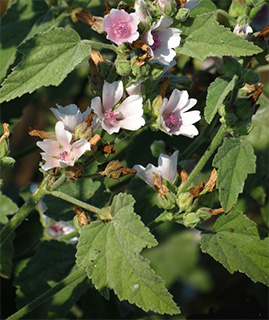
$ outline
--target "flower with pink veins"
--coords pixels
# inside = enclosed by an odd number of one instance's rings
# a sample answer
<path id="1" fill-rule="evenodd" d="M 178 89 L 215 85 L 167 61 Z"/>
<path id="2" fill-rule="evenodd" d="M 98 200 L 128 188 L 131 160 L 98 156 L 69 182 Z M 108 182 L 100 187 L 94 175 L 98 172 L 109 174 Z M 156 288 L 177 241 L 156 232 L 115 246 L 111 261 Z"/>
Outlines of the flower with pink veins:
<path id="1" fill-rule="evenodd" d="M 129 130 L 134 131 L 138 129 L 145 124 L 145 120 L 143 118 L 143 98 L 139 95 L 131 95 L 126 98 L 122 103 L 118 104 L 124 93 L 123 85 L 122 81 L 118 81 L 111 83 L 111 84 L 105 81 L 103 88 L 102 95 L 102 104 L 100 97 L 95 97 L 91 102 L 91 106 L 94 111 L 96 115 L 98 115 L 102 122 L 102 128 L 110 134 L 117 133 L 121 128 Z"/>
<path id="2" fill-rule="evenodd" d="M 148 164 L 146 168 L 140 165 L 136 165 L 132 168 L 137 171 L 136 175 L 150 186 L 154 187 L 153 173 L 156 173 L 159 178 L 161 181 L 164 179 L 168 180 L 172 185 L 174 181 L 177 174 L 177 173 L 178 151 L 174 151 L 173 155 L 169 156 L 161 153 L 158 159 L 158 168 L 151 164 Z"/>
<path id="3" fill-rule="evenodd" d="M 181 30 L 174 28 L 167 28 L 172 24 L 173 20 L 169 17 L 162 16 L 157 23 L 154 22 L 148 31 L 142 37 L 144 42 L 150 47 L 148 53 L 154 58 L 150 61 L 161 63 L 159 64 L 169 65 L 176 55 L 176 53 L 173 49 L 179 46 L 181 38 L 180 36 Z"/>
<path id="4" fill-rule="evenodd" d="M 85 139 L 81 139 L 71 144 L 72 137 L 72 133 L 64 129 L 64 122 L 58 121 L 55 126 L 55 132 L 57 140 L 47 139 L 37 142 L 37 146 L 44 151 L 41 155 L 43 160 L 47 161 L 41 168 L 46 171 L 52 168 L 60 167 L 73 166 L 78 158 L 79 158 L 87 151 L 91 151 L 91 144 Z"/>
<path id="5" fill-rule="evenodd" d="M 131 43 L 139 38 L 139 34 L 137 30 L 139 22 L 138 14 L 134 13 L 128 14 L 126 11 L 117 9 L 112 9 L 109 14 L 104 17 L 103 28 L 107 34 L 106 38 L 119 45 L 126 42 Z"/>
<path id="6" fill-rule="evenodd" d="M 185 90 L 181 91 L 177 89 L 174 89 L 169 99 L 165 98 L 163 99 L 163 103 L 158 111 L 160 115 L 161 125 L 164 130 L 170 134 L 175 135 L 183 135 L 192 138 L 199 133 L 197 129 L 193 124 L 201 119 L 200 112 L 196 110 L 194 111 L 186 112 L 194 106 L 197 102 L 197 100 L 193 98 L 189 99 L 188 92 Z"/>

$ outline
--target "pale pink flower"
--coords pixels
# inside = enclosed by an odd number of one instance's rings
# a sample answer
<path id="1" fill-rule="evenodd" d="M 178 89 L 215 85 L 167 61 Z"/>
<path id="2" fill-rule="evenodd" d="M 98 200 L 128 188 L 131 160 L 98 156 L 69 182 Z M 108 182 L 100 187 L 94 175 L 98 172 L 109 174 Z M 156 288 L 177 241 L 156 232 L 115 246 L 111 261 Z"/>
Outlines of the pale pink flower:
<path id="1" fill-rule="evenodd" d="M 142 22 L 145 26 L 146 24 L 147 16 L 147 6 L 144 0 L 136 0 L 134 5 L 135 11 L 139 18 L 140 22 Z"/>
<path id="2" fill-rule="evenodd" d="M 164 11 L 165 6 L 168 10 L 171 9 L 171 4 L 172 0 L 158 0 L 157 2 L 158 6 L 163 13 Z"/>
<path id="3" fill-rule="evenodd" d="M 143 118 L 143 98 L 139 95 L 131 95 L 127 97 L 124 101 L 119 104 L 120 99 L 123 97 L 124 90 L 122 81 L 118 81 L 111 83 L 111 84 L 105 81 L 103 88 L 102 95 L 102 104 L 100 97 L 95 97 L 91 102 L 91 106 L 95 113 L 102 121 L 102 128 L 110 134 L 119 132 L 120 128 L 129 130 L 134 131 L 138 129 L 145 124 L 145 120 Z"/>
<path id="4" fill-rule="evenodd" d="M 130 86 L 126 88 L 127 93 L 130 95 L 137 95 L 141 93 L 141 84 L 143 81 L 141 80 L 136 82 L 135 82 L 130 85 Z"/>
<path id="5" fill-rule="evenodd" d="M 154 187 L 153 173 L 156 173 L 161 181 L 164 179 L 168 180 L 172 185 L 174 181 L 177 174 L 177 173 L 178 151 L 174 151 L 173 155 L 169 156 L 161 153 L 158 159 L 158 168 L 151 164 L 148 164 L 146 168 L 140 165 L 135 165 L 133 168 L 137 171 L 136 175 L 141 179 L 146 182 L 149 186 Z"/>
<path id="6" fill-rule="evenodd" d="M 91 146 L 89 142 L 85 139 L 81 139 L 71 144 L 72 137 L 72 133 L 64 129 L 64 122 L 58 121 L 55 126 L 55 132 L 57 140 L 47 139 L 37 142 L 37 146 L 42 149 L 45 153 L 41 153 L 42 159 L 47 162 L 41 168 L 46 171 L 52 168 L 60 167 L 73 166 L 78 158 L 79 158 L 87 151 L 91 151 Z"/>
<path id="7" fill-rule="evenodd" d="M 169 99 L 165 98 L 164 97 L 162 106 L 158 110 L 160 115 L 161 125 L 164 130 L 170 134 L 175 135 L 183 135 L 192 138 L 199 133 L 197 129 L 193 124 L 201 119 L 200 115 L 200 111 L 195 110 L 195 111 L 186 112 L 194 106 L 197 102 L 197 100 L 193 98 L 189 99 L 188 92 L 185 90 L 181 91 L 177 89 L 174 89 Z"/>
<path id="8" fill-rule="evenodd" d="M 118 45 L 126 42 L 131 43 L 139 38 L 139 34 L 137 30 L 139 22 L 138 14 L 134 13 L 128 14 L 125 10 L 112 9 L 109 14 L 104 17 L 103 27 L 107 34 L 107 38 Z"/>
<path id="9" fill-rule="evenodd" d="M 181 38 L 180 36 L 181 32 L 178 28 L 167 28 L 172 24 L 173 20 L 169 17 L 162 16 L 157 23 L 154 22 L 150 28 L 143 36 L 143 41 L 151 48 L 147 51 L 153 58 L 152 62 L 157 62 L 165 65 L 169 65 L 176 55 L 176 53 L 173 49 L 179 46 Z"/>

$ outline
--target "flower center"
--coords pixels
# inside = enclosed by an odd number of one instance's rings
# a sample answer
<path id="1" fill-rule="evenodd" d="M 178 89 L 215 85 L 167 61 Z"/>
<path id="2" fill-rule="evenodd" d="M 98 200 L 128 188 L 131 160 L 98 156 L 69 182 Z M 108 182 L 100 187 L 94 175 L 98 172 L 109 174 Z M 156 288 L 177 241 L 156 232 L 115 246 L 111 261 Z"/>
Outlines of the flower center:
<path id="1" fill-rule="evenodd" d="M 128 37 L 130 34 L 130 28 L 126 21 L 120 20 L 119 21 L 113 24 L 112 27 L 113 33 L 118 37 Z"/>
<path id="2" fill-rule="evenodd" d="M 57 233 L 59 233 L 57 234 L 61 233 L 61 227 L 59 225 L 55 224 L 51 226 L 51 229 Z"/>
<path id="3" fill-rule="evenodd" d="M 111 124 L 115 123 L 120 116 L 118 111 L 116 110 L 112 111 L 114 110 L 110 110 L 110 111 L 105 112 L 105 119 Z"/>
<path id="4" fill-rule="evenodd" d="M 70 154 L 71 153 L 65 150 L 61 149 L 60 149 L 58 153 L 58 159 L 63 161 L 67 161 L 68 158 Z"/>
<path id="5" fill-rule="evenodd" d="M 180 125 L 181 125 L 182 121 L 176 116 L 172 112 L 170 113 L 165 115 L 164 117 L 165 125 L 170 128 L 177 127 Z"/>
<path id="6" fill-rule="evenodd" d="M 157 34 L 153 34 L 153 40 L 154 42 L 152 46 L 151 47 L 151 48 L 153 51 L 159 48 L 162 43 L 163 42 L 159 39 L 159 35 Z"/>

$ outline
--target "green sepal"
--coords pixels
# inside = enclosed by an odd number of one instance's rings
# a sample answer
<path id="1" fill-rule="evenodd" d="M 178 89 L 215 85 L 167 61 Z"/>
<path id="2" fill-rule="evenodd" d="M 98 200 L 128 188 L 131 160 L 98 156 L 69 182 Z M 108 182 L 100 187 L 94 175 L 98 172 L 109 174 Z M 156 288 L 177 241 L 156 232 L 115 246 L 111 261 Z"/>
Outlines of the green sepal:
<path id="1" fill-rule="evenodd" d="M 193 229 L 193 228 L 197 226 L 200 222 L 199 216 L 194 212 L 189 212 L 191 213 L 187 213 L 183 215 L 183 223 L 185 227 Z"/>
<path id="2" fill-rule="evenodd" d="M 175 17 L 175 19 L 181 22 L 186 21 L 190 14 L 190 10 L 186 8 L 182 8 L 180 9 L 179 9 Z"/>
<path id="3" fill-rule="evenodd" d="M 3 157 L 1 160 L 1 166 L 9 168 L 13 167 L 15 163 L 16 162 L 14 158 L 10 157 Z"/>
<path id="4" fill-rule="evenodd" d="M 224 75 L 228 76 L 232 78 L 235 74 L 239 76 L 240 76 L 241 72 L 241 66 L 239 62 L 235 59 L 233 57 L 225 56 L 223 58 L 223 63 L 221 69 Z"/>
<path id="5" fill-rule="evenodd" d="M 259 75 L 252 70 L 244 69 L 241 74 L 241 79 L 246 83 L 250 85 L 254 84 L 260 81 Z"/>
<path id="6" fill-rule="evenodd" d="M 131 65 L 129 60 L 123 59 L 122 59 L 119 55 L 115 61 L 115 66 L 117 73 L 121 76 L 126 76 L 130 75 L 131 71 Z"/>
<path id="7" fill-rule="evenodd" d="M 249 11 L 249 8 L 244 0 L 233 0 L 229 9 L 229 14 L 233 17 L 238 17 L 242 15 L 248 15 Z"/>
<path id="8" fill-rule="evenodd" d="M 150 147 L 152 155 L 157 158 L 158 158 L 161 153 L 165 153 L 166 151 L 165 142 L 161 140 L 155 140 L 151 145 Z"/>

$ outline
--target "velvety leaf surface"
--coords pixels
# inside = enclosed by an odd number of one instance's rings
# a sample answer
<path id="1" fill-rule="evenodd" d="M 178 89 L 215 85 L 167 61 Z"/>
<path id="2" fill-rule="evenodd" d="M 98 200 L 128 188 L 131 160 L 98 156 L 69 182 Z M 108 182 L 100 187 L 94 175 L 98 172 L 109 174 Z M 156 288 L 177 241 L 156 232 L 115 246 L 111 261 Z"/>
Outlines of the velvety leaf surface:
<path id="1" fill-rule="evenodd" d="M 182 30 L 182 44 L 176 51 L 180 54 L 184 54 L 200 60 L 204 60 L 208 57 L 214 56 L 221 57 L 226 55 L 229 56 L 250 56 L 262 52 L 262 49 L 236 35 L 228 29 L 218 24 L 216 20 L 215 12 L 209 12 L 196 16 L 194 19 L 190 18 L 181 25 L 177 26 Z"/>
<path id="2" fill-rule="evenodd" d="M 19 209 L 17 205 L 9 198 L 7 196 L 3 195 L 1 191 L 0 192 L 0 224 L 1 224 L 5 225 L 8 221 L 7 215 L 13 215 Z"/>
<path id="3" fill-rule="evenodd" d="M 80 179 L 74 182 L 68 181 L 61 185 L 57 190 L 69 195 L 77 199 L 101 208 L 106 204 L 110 197 L 110 194 L 106 192 L 104 184 L 101 182 L 96 180 L 94 181 L 88 177 L 84 179 Z M 48 209 L 45 213 L 48 216 L 56 220 L 66 220 L 64 221 L 72 220 L 75 214 L 73 210 L 75 205 L 65 201 L 49 195 L 47 195 L 43 200 L 46 205 Z"/>
<path id="4" fill-rule="evenodd" d="M 108 289 L 113 289 L 120 300 L 127 300 L 146 311 L 150 310 L 162 314 L 178 314 L 179 310 L 164 285 L 164 283 L 154 272 L 149 265 L 149 261 L 140 256 L 141 250 L 146 247 L 149 248 L 157 245 L 157 241 L 141 221 L 139 216 L 134 213 L 134 200 L 131 195 L 120 194 L 114 197 L 110 212 L 114 220 L 105 223 L 100 221 L 96 221 L 82 228 L 77 249 L 77 262 L 78 266 L 83 266 L 94 285 L 103 295 L 108 296 Z"/>
<path id="5" fill-rule="evenodd" d="M 15 61 L 16 48 L 31 32 L 33 36 L 34 29 L 32 29 L 36 22 L 39 28 L 47 21 L 52 18 L 50 10 L 45 1 L 41 0 L 39 1 L 18 1 L 12 4 L 12 5 L 0 21 L 0 31 L 1 35 L 0 50 L 1 59 L 0 60 L 0 79 L 4 78 L 9 66 Z M 36 25 L 35 32 L 39 31 Z"/>
<path id="6" fill-rule="evenodd" d="M 224 101 L 227 96 L 234 88 L 237 77 L 235 75 L 232 79 L 228 77 L 218 77 L 215 81 L 211 83 L 208 89 L 208 92 L 206 101 L 205 114 L 204 112 L 205 119 L 208 123 L 212 123 L 211 122 L 221 106 L 223 105 Z"/>
<path id="7" fill-rule="evenodd" d="M 256 167 L 256 157 L 252 147 L 248 141 L 234 138 L 225 138 L 222 146 L 218 150 L 218 152 L 214 158 L 213 162 L 213 166 L 218 167 L 217 187 L 219 191 L 220 195 L 220 201 L 223 208 L 225 212 L 229 211 L 236 202 L 239 194 L 243 191 L 244 183 L 246 179 L 248 174 L 255 173 Z"/>
<path id="8" fill-rule="evenodd" d="M 70 244 L 53 240 L 49 241 L 46 241 L 41 244 L 37 253 L 28 263 L 15 280 L 15 284 L 17 288 L 17 307 L 20 308 L 27 304 L 48 290 L 68 275 L 74 266 L 75 258 L 75 248 Z M 49 311 L 55 313 L 60 317 L 64 316 L 68 311 L 84 292 L 87 287 L 85 279 L 86 275 L 85 273 L 85 277 L 80 278 L 75 281 L 60 291 L 49 300 L 44 303 L 27 315 L 27 319 L 46 319 Z"/>
<path id="9" fill-rule="evenodd" d="M 79 35 L 72 29 L 54 28 L 44 33 L 38 34 L 21 45 L 18 49 L 24 56 L 22 60 L 13 70 L 3 83 L 0 93 L 0 102 L 7 101 L 21 96 L 26 93 L 31 93 L 42 86 L 59 85 L 74 68 L 83 60 L 90 55 L 91 49 L 89 45 L 81 41 Z"/>
<path id="10" fill-rule="evenodd" d="M 260 282 L 268 286 L 269 284 L 269 253 L 268 249 L 269 241 L 268 235 L 266 231 L 260 228 L 252 221 L 239 211 L 235 211 L 218 218 L 214 226 L 214 231 L 209 233 L 202 232 L 201 235 L 201 243 L 200 241 L 202 251 L 211 255 L 215 260 L 219 262 L 231 273 L 238 271 L 244 273 L 255 282 Z"/>

